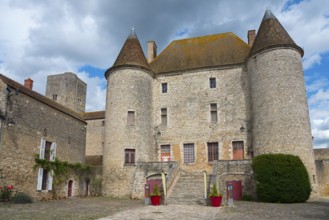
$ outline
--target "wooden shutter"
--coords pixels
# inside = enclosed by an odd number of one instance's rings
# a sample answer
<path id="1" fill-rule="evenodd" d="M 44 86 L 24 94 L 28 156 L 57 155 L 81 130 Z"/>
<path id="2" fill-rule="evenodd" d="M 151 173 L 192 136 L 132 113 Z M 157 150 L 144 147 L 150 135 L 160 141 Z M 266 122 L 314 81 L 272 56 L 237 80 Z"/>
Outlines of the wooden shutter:
<path id="1" fill-rule="evenodd" d="M 49 173 L 48 171 L 47 186 L 47 188 L 50 192 L 52 190 L 52 186 L 53 180 L 54 171 L 52 169 Z"/>
<path id="2" fill-rule="evenodd" d="M 57 147 L 56 143 L 52 143 L 51 145 L 50 152 L 50 161 L 55 161 L 56 155 L 56 145 Z"/>
<path id="3" fill-rule="evenodd" d="M 37 190 L 40 191 L 42 190 L 42 186 L 43 174 L 43 169 L 41 168 L 39 168 L 38 173 L 38 179 L 37 186 Z"/>
<path id="4" fill-rule="evenodd" d="M 40 159 L 44 159 L 45 153 L 45 147 L 46 141 L 43 139 L 41 139 L 40 148 L 40 152 L 39 157 Z"/>

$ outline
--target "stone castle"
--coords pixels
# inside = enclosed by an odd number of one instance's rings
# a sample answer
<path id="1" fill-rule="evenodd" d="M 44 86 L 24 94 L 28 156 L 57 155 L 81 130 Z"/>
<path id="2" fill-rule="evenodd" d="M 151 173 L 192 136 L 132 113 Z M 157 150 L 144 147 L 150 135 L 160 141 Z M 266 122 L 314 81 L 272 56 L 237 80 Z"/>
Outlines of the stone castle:
<path id="1" fill-rule="evenodd" d="M 253 30 L 248 32 L 248 44 L 232 33 L 226 33 L 172 41 L 158 56 L 156 43 L 149 40 L 147 59 L 145 57 L 136 33 L 132 30 L 112 67 L 105 72 L 107 83 L 106 110 L 97 112 L 84 112 L 86 100 L 86 84 L 71 72 L 47 77 L 46 98 L 30 90 L 31 79 L 27 80 L 25 87 L 2 76 L 2 91 L 9 87 L 11 92 L 18 87 L 23 94 L 48 106 L 32 110 L 30 118 L 38 117 L 40 121 L 36 133 L 32 134 L 25 130 L 26 135 L 35 137 L 30 151 L 37 152 L 42 147 L 42 140 L 57 143 L 56 155 L 72 162 L 84 162 L 102 169 L 100 174 L 82 180 L 77 177 L 71 177 L 76 195 L 87 194 L 93 182 L 101 181 L 101 194 L 111 196 L 141 198 L 151 190 L 154 184 L 161 183 L 161 172 L 166 174 L 168 194 L 175 192 L 175 186 L 187 176 L 203 180 L 202 173 L 208 173 L 208 183 L 218 183 L 220 190 L 225 193 L 227 182 L 237 182 L 240 193 L 253 194 L 254 185 L 250 159 L 254 156 L 269 153 L 285 153 L 299 156 L 307 168 L 312 186 L 313 194 L 317 194 L 318 183 L 312 143 L 312 139 L 302 64 L 303 51 L 292 39 L 271 11 L 267 10 L 257 33 Z M 8 126 L 8 116 L 2 121 L 2 149 L 0 149 L 0 158 L 9 155 L 14 158 L 5 146 L 15 142 L 18 150 L 20 141 L 14 140 L 5 129 L 17 129 Z M 1 112 L 10 112 L 14 116 L 19 102 L 18 97 L 9 95 L 3 91 L 2 100 L 8 107 Z M 27 191 L 34 192 L 38 181 L 41 192 L 42 172 L 38 174 L 32 172 L 28 174 L 31 186 L 24 186 Z M 8 158 L 0 161 L 2 172 L 18 183 L 13 175 L 6 171 L 5 165 L 13 161 Z M 319 187 L 325 191 L 329 181 L 322 177 Z M 328 168 L 326 160 L 322 164 L 321 172 Z M 56 120 L 47 124 L 50 113 Z M 70 189 L 70 185 L 63 185 L 63 193 Z M 22 100 L 25 104 L 20 107 L 29 110 L 26 100 Z M 37 197 L 39 193 L 31 193 Z"/>

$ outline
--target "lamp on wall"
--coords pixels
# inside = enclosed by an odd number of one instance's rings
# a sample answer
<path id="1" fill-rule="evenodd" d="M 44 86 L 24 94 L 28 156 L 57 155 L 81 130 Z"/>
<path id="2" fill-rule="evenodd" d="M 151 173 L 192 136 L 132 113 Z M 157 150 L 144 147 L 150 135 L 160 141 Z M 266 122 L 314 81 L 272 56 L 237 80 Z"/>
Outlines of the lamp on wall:
<path id="1" fill-rule="evenodd" d="M 245 127 L 243 126 L 240 127 L 240 132 L 244 132 L 245 131 Z"/>

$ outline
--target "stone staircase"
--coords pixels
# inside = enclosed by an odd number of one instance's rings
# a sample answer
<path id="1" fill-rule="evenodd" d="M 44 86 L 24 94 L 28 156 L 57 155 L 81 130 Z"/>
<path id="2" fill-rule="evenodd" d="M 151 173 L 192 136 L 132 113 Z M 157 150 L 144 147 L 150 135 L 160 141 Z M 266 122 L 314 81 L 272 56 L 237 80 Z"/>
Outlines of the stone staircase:
<path id="1" fill-rule="evenodd" d="M 170 204 L 199 204 L 206 205 L 206 202 L 204 198 L 204 178 L 202 174 L 182 174 L 179 178 L 174 187 L 170 195 L 169 195 L 167 203 Z M 207 184 L 209 184 L 210 176 L 209 174 L 207 177 Z"/>

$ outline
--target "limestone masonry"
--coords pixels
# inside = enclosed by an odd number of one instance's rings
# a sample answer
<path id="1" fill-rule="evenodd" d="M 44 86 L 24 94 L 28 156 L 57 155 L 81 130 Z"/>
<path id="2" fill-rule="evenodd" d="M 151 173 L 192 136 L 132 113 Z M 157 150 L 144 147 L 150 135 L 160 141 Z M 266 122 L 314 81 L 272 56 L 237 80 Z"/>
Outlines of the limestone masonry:
<path id="1" fill-rule="evenodd" d="M 1 116 L 0 173 L 22 190 L 40 198 L 46 186 L 44 175 L 49 175 L 44 171 L 33 171 L 33 156 L 46 146 L 53 151 L 55 145 L 56 157 L 66 161 L 87 163 L 93 168 L 88 176 L 81 177 L 72 175 L 65 180 L 61 189 L 66 196 L 79 195 L 102 194 L 108 196 L 137 198 L 141 199 L 151 193 L 155 184 L 162 184 L 161 175 L 165 175 L 168 202 L 177 184 L 183 184 L 184 179 L 207 180 L 207 189 L 216 182 L 220 192 L 227 196 L 227 187 L 233 183 L 234 199 L 241 199 L 241 195 L 255 195 L 255 186 L 251 163 L 252 157 L 262 154 L 273 153 L 293 154 L 299 156 L 307 168 L 312 186 L 312 196 L 317 196 L 318 192 L 324 195 L 329 193 L 327 174 L 329 157 L 319 158 L 315 162 L 302 63 L 303 50 L 294 42 L 271 11 L 267 10 L 257 33 L 253 30 L 248 32 L 248 45 L 232 32 L 172 41 L 158 56 L 155 41 L 148 41 L 148 55 L 146 59 L 136 33 L 132 30 L 113 65 L 105 73 L 107 84 L 106 107 L 104 111 L 94 112 L 85 112 L 86 94 L 86 84 L 74 74 L 70 73 L 48 76 L 46 97 L 32 91 L 33 80 L 27 81 L 25 87 L 1 75 L 0 88 Z M 195 194 L 195 201 L 202 198 Z M 48 186 L 47 193 L 53 190 Z M 13 93 L 19 88 L 18 95 Z"/>

